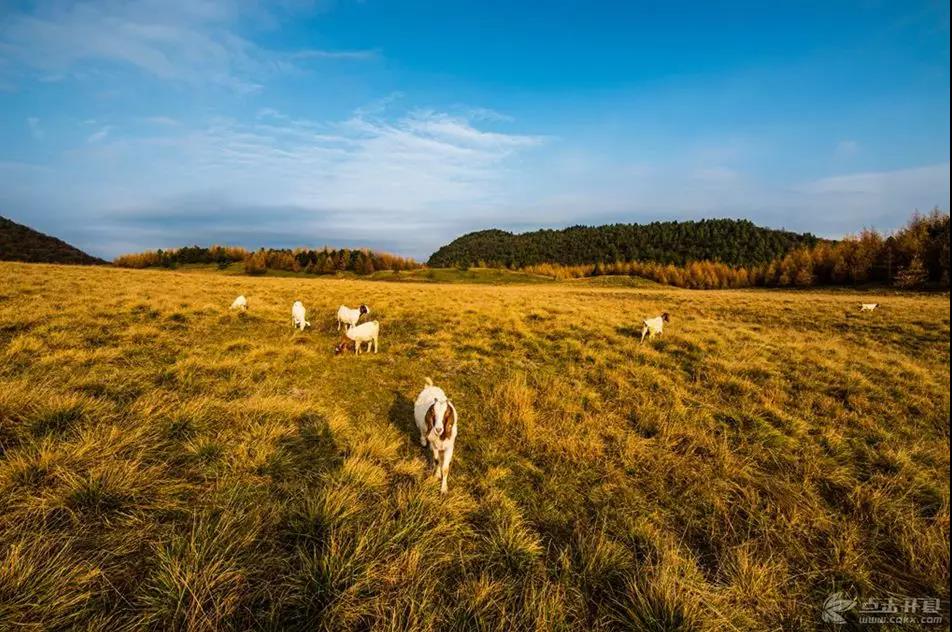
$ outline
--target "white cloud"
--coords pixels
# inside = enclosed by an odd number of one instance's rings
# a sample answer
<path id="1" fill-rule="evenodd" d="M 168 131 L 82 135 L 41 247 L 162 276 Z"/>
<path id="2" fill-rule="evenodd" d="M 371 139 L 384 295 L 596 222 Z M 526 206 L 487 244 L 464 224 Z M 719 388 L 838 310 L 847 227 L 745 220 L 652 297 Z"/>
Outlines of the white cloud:
<path id="1" fill-rule="evenodd" d="M 801 184 L 793 189 L 794 195 L 803 198 L 816 212 L 816 219 L 821 225 L 833 219 L 852 223 L 848 230 L 854 231 L 864 226 L 870 226 L 882 229 L 892 229 L 905 222 L 912 210 L 931 210 L 935 205 L 948 211 L 950 202 L 950 162 L 904 169 L 849 174 L 823 178 Z"/>
<path id="2" fill-rule="evenodd" d="M 156 116 L 134 136 L 130 125 L 99 117 L 86 123 L 89 142 L 69 149 L 41 171 L 0 165 L 0 207 L 57 217 L 64 236 L 71 235 L 99 255 L 115 256 L 112 244 L 124 243 L 123 249 L 178 245 L 187 241 L 239 243 L 246 246 L 343 244 L 381 247 L 420 257 L 463 232 L 490 227 L 521 229 L 558 225 L 743 216 L 757 223 L 838 237 L 867 225 L 888 231 L 904 223 L 912 209 L 949 208 L 949 163 L 840 175 L 797 182 L 758 178 L 731 143 L 709 143 L 700 148 L 683 148 L 662 159 L 623 161 L 612 155 L 570 147 L 551 137 L 499 130 L 515 127 L 507 117 L 483 116 L 468 108 L 396 110 L 397 94 L 336 121 L 301 119 L 273 108 L 262 108 L 247 121 L 218 117 L 197 125 Z"/>
<path id="3" fill-rule="evenodd" d="M 379 51 L 375 49 L 357 50 L 332 50 L 308 49 L 294 52 L 288 55 L 288 59 L 295 60 L 326 59 L 339 60 L 366 60 L 373 59 L 379 56 Z"/>
<path id="4" fill-rule="evenodd" d="M 849 195 L 858 194 L 872 196 L 888 196 L 897 194 L 904 195 L 918 190 L 927 191 L 941 190 L 943 182 L 947 197 L 949 188 L 949 162 L 928 166 L 888 171 L 868 172 L 829 177 L 811 181 L 800 186 L 799 190 L 809 194 Z"/>
<path id="5" fill-rule="evenodd" d="M 510 159 L 547 141 L 541 137 L 492 131 L 486 124 L 428 109 L 384 117 L 359 113 L 341 121 L 300 120 L 273 109 L 262 109 L 250 122 L 218 117 L 197 128 L 186 125 L 153 125 L 137 136 L 97 119 L 85 145 L 69 149 L 52 171 L 35 177 L 61 181 L 55 188 L 37 182 L 21 196 L 6 195 L 6 203 L 21 209 L 54 209 L 68 205 L 83 233 L 84 244 L 101 241 L 105 247 L 93 249 L 99 254 L 113 256 L 104 244 L 139 239 L 142 246 L 173 245 L 179 241 L 235 241 L 254 247 L 267 237 L 273 243 L 343 243 L 391 248 L 419 256 L 458 233 L 460 217 L 471 218 L 503 203 L 514 174 Z"/>
<path id="6" fill-rule="evenodd" d="M 512 148 L 523 147 L 539 144 L 542 139 L 536 136 L 512 135 L 481 131 L 472 126 L 469 120 L 461 117 L 453 117 L 446 114 L 424 110 L 416 112 L 404 121 L 409 128 L 423 135 L 435 138 L 440 138 L 464 145 L 475 147 L 491 147 L 499 149 L 506 147 Z"/>
<path id="7" fill-rule="evenodd" d="M 107 125 L 100 128 L 96 131 L 87 137 L 87 143 L 95 143 L 99 142 L 103 140 L 109 135 L 113 128 Z"/>
<path id="8" fill-rule="evenodd" d="M 167 116 L 157 115 L 155 116 L 146 117 L 142 120 L 147 123 L 152 125 L 168 127 L 175 127 L 181 124 L 177 119 Z"/>
<path id="9" fill-rule="evenodd" d="M 261 14 L 265 8 L 237 0 L 207 2 L 188 0 L 134 0 L 126 3 L 115 0 L 91 1 L 42 4 L 34 13 L 13 13 L 0 23 L 0 52 L 26 66 L 34 68 L 47 80 L 60 80 L 69 75 L 84 77 L 89 62 L 106 62 L 126 65 L 163 80 L 184 82 L 195 85 L 210 83 L 243 93 L 254 92 L 262 87 L 261 82 L 272 74 L 295 69 L 295 62 L 315 58 L 360 60 L 373 58 L 378 52 L 366 50 L 309 50 L 294 52 L 275 51 L 260 46 L 236 34 L 238 19 L 250 9 Z"/>

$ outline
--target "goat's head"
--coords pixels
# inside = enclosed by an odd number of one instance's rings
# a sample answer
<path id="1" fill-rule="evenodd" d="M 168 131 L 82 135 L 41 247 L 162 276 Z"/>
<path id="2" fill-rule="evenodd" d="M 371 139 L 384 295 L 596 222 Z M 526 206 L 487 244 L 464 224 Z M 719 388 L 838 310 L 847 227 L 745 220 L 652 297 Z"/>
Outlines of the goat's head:
<path id="1" fill-rule="evenodd" d="M 427 434 L 434 431 L 440 438 L 445 440 L 452 436 L 453 427 L 456 422 L 456 413 L 455 408 L 451 402 L 434 398 L 433 402 L 428 410 L 425 418 L 427 425 Z"/>
<path id="2" fill-rule="evenodd" d="M 368 306 L 364 304 L 360 304 L 359 311 L 361 315 L 369 314 L 370 310 Z"/>
<path id="3" fill-rule="evenodd" d="M 665 322 L 669 322 L 670 320 L 670 316 L 668 312 L 663 312 L 661 316 L 662 320 Z"/>
<path id="4" fill-rule="evenodd" d="M 345 351 L 349 349 L 353 349 L 354 342 L 344 336 L 337 344 L 335 347 L 335 355 L 339 355 Z"/>

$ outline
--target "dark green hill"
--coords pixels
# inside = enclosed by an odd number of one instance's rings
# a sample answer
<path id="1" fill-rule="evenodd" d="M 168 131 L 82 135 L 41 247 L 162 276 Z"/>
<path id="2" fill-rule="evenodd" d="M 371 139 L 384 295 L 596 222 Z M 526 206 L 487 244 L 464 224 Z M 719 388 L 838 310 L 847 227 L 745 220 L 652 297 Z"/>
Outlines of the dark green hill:
<path id="1" fill-rule="evenodd" d="M 43 234 L 28 227 L 4 218 L 0 216 L 0 260 L 43 263 L 80 264 L 86 265 L 93 264 L 106 264 L 103 260 L 93 257 L 57 238 Z"/>
<path id="2" fill-rule="evenodd" d="M 802 245 L 813 245 L 819 240 L 813 235 L 759 227 L 747 220 L 713 219 L 711 220 L 654 222 L 647 224 L 616 224 L 593 227 L 575 226 L 559 230 L 546 229 L 518 234 L 495 229 L 473 232 L 460 237 L 436 251 L 430 258 L 428 264 L 434 267 L 475 264 L 521 266 L 543 263 L 570 265 L 636 260 L 680 264 L 696 260 L 711 260 L 733 265 L 753 265 L 767 263 Z"/>

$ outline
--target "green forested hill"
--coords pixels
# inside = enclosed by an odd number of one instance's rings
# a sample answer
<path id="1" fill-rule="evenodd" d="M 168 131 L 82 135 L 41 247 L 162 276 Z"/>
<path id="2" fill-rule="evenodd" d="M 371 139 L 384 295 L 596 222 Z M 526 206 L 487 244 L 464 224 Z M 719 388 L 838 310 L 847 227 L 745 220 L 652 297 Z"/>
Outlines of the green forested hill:
<path id="1" fill-rule="evenodd" d="M 84 264 L 101 264 L 107 262 L 91 256 L 59 239 L 46 235 L 0 216 L 0 260 L 40 263 Z"/>
<path id="2" fill-rule="evenodd" d="M 714 220 L 653 222 L 648 224 L 616 224 L 593 227 L 575 226 L 559 230 L 546 229 L 519 234 L 493 229 L 466 234 L 437 250 L 429 259 L 429 266 L 473 265 L 479 262 L 489 265 L 523 266 L 541 263 L 554 263 L 569 265 L 636 260 L 678 264 L 699 260 L 712 260 L 734 265 L 752 265 L 766 263 L 801 245 L 813 245 L 819 240 L 813 235 L 759 227 L 747 220 L 713 219 Z"/>

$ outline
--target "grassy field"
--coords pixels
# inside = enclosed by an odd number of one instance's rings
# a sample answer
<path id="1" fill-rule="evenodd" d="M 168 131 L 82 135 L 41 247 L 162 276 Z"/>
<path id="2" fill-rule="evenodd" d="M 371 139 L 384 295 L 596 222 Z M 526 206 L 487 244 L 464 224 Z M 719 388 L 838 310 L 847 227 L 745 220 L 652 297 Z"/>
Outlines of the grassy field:
<path id="1" fill-rule="evenodd" d="M 689 291 L 605 282 L 512 284 L 406 283 L 0 264 L 0 630 L 252 629 L 347 630 L 755 630 L 824 629 L 819 608 L 829 593 L 949 598 L 949 296 L 768 291 Z M 460 411 L 459 436 L 446 498 L 441 497 L 415 433 L 411 404 L 427 375 L 446 390 Z M 334 357 L 336 306 L 368 303 L 381 326 L 380 354 Z M 673 315 L 664 337 L 638 345 L 638 322 L 665 309 Z M 293 334 L 289 314 L 293 300 L 305 302 L 313 329 Z M 251 302 L 246 316 L 226 309 L 240 292 Z M 859 314 L 859 298 L 883 303 L 881 311 Z"/>
<path id="2" fill-rule="evenodd" d="M 265 277 L 296 278 L 303 280 L 319 278 L 326 280 L 356 279 L 393 282 L 492 284 L 525 284 L 550 283 L 554 280 L 549 277 L 504 269 L 492 268 L 471 268 L 466 270 L 455 268 L 428 268 L 402 271 L 381 270 L 366 276 L 359 276 L 352 272 L 340 272 L 333 276 L 314 276 L 307 273 L 268 269 L 261 276 Z M 220 275 L 247 277 L 242 263 L 233 263 L 223 268 L 213 264 L 187 264 L 179 266 L 175 271 L 194 273 L 208 273 L 213 272 Z M 654 282 L 644 280 L 639 280 L 642 284 Z"/>

